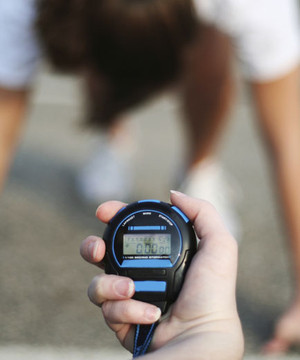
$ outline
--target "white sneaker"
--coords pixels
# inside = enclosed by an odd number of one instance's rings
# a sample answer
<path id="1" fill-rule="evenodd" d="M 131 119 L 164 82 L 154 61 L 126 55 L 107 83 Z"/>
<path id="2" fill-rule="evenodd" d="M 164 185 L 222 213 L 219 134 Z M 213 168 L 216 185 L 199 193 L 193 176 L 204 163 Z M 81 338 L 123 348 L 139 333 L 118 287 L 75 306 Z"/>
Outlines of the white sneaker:
<path id="1" fill-rule="evenodd" d="M 226 177 L 222 168 L 218 163 L 210 159 L 202 162 L 191 170 L 180 187 L 180 191 L 190 196 L 206 200 L 213 204 L 224 220 L 227 227 L 233 236 L 238 240 L 240 240 L 241 234 L 241 227 L 234 209 L 234 206 L 241 195 L 240 189 L 233 185 L 231 180 L 229 186 L 229 179 Z"/>
<path id="2" fill-rule="evenodd" d="M 102 139 L 101 143 L 97 147 L 93 156 L 85 166 L 81 170 L 77 178 L 78 190 L 85 202 L 96 204 L 109 200 L 116 199 L 123 201 L 130 199 L 133 186 L 133 180 L 131 166 L 130 155 L 123 152 L 113 143 L 108 141 L 107 139 Z"/>

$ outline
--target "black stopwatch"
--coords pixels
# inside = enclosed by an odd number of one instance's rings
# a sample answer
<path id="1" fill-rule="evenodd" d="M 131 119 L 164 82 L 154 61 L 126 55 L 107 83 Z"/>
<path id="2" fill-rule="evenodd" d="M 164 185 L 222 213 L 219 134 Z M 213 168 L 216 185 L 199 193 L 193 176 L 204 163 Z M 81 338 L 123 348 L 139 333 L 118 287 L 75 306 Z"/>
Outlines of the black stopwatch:
<path id="1" fill-rule="evenodd" d="M 197 240 L 191 223 L 185 214 L 175 206 L 156 200 L 143 200 L 131 204 L 121 209 L 108 224 L 103 237 L 106 243 L 105 272 L 109 274 L 115 274 L 132 278 L 135 284 L 135 293 L 133 298 L 156 305 L 165 313 L 169 305 L 175 301 L 181 288 L 185 274 L 197 247 Z"/>

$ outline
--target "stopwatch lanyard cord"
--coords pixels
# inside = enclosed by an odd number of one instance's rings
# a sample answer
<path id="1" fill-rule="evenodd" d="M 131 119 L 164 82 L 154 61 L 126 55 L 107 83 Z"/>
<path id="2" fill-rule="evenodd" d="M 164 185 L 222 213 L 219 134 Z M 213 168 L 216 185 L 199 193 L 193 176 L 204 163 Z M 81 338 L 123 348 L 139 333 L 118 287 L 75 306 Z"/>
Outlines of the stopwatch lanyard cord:
<path id="1" fill-rule="evenodd" d="M 147 351 L 149 347 L 154 334 L 154 332 L 158 324 L 158 322 L 148 325 L 137 325 L 136 328 L 134 342 L 133 358 L 146 354 Z"/>

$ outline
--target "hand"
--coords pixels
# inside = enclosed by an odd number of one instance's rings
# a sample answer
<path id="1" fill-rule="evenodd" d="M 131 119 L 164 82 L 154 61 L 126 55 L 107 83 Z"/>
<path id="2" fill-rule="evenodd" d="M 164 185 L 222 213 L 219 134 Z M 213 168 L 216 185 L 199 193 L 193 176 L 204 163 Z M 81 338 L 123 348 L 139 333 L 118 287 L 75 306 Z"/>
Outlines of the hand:
<path id="1" fill-rule="evenodd" d="M 292 305 L 287 309 L 285 313 L 281 316 L 276 325 L 274 335 L 264 346 L 262 350 L 265 355 L 280 355 L 285 353 L 289 350 L 292 345 L 300 344 L 300 299 L 296 298 Z"/>
<path id="2" fill-rule="evenodd" d="M 180 295 L 170 311 L 170 315 L 159 324 L 155 331 L 151 346 L 150 353 L 144 356 L 145 359 L 191 359 L 240 360 L 243 354 L 243 337 L 239 318 L 237 312 L 235 294 L 237 266 L 237 244 L 225 227 L 220 217 L 214 208 L 209 203 L 191 198 L 181 193 L 173 192 L 171 196 L 171 202 L 185 212 L 194 225 L 197 236 L 201 239 L 198 251 L 194 257 L 186 276 Z M 134 284 L 131 279 L 113 275 L 102 274 L 95 277 L 90 286 L 88 292 L 91 301 L 97 305 L 102 305 L 102 312 L 108 325 L 116 334 L 122 345 L 131 351 L 133 347 L 134 324 L 149 324 L 155 322 L 160 316 L 160 310 L 152 305 L 131 299 L 134 293 Z M 88 262 L 100 265 L 105 253 L 105 244 L 102 239 L 92 236 L 84 240 L 81 247 L 81 254 Z M 112 217 L 124 204 L 117 202 L 107 202 L 99 207 L 96 214 L 101 221 L 108 222 Z"/>

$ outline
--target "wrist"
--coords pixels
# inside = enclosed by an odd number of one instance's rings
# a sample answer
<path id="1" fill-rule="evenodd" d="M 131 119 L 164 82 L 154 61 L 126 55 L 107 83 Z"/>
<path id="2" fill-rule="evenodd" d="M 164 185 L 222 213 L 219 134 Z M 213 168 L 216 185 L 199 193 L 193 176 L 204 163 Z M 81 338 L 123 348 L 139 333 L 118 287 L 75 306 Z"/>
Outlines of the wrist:
<path id="1" fill-rule="evenodd" d="M 194 332 L 190 334 L 183 334 L 173 339 L 161 347 L 148 354 L 145 360 L 157 360 L 169 358 L 175 360 L 181 360 L 185 358 L 191 360 L 204 360 L 208 359 L 221 360 L 240 360 L 243 358 L 244 350 L 244 341 L 242 331 L 236 331 L 241 325 L 236 323 L 233 329 L 227 328 L 223 331 Z"/>
<path id="2" fill-rule="evenodd" d="M 167 331 L 163 326 L 157 329 L 153 339 L 152 348 L 150 353 L 155 360 L 163 358 L 162 354 L 166 354 L 165 358 L 171 358 L 174 360 L 186 358 L 190 360 L 199 360 L 211 358 L 215 360 L 242 360 L 244 349 L 244 339 L 241 324 L 238 316 L 236 312 L 230 312 L 215 320 L 211 319 L 203 322 L 194 321 L 193 324 L 188 325 L 181 322 L 173 322 L 172 327 L 173 332 Z M 229 345 L 224 347 L 224 343 Z"/>

